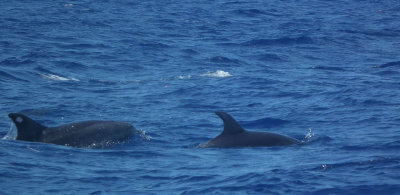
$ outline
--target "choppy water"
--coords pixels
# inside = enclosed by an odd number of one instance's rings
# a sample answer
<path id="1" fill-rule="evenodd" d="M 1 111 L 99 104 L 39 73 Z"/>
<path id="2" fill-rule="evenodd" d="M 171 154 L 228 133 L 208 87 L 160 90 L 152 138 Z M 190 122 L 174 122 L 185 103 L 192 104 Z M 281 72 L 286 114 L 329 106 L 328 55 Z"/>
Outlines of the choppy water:
<path id="1" fill-rule="evenodd" d="M 0 136 L 4 137 L 12 128 L 8 113 L 21 112 L 48 126 L 93 119 L 124 121 L 129 122 L 146 135 L 109 149 L 99 150 L 79 149 L 41 143 L 33 143 L 6 139 L 0 140 L 0 190 L 2 194 L 79 194 L 241 194 L 399 194 L 400 187 L 400 2 L 395 0 L 381 1 L 231 1 L 227 0 L 211 1 L 1 1 L 0 7 Z M 222 121 L 212 113 L 218 109 L 232 114 L 247 130 L 275 132 L 306 140 L 302 146 L 261 148 L 201 149 L 196 146 L 218 135 L 222 129 Z"/>

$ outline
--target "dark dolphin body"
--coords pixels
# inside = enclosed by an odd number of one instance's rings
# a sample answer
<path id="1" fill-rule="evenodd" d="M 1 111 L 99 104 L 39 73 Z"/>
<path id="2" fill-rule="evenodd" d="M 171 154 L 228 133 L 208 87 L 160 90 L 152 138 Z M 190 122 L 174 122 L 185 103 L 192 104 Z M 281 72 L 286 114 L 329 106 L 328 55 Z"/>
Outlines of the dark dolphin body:
<path id="1" fill-rule="evenodd" d="M 228 114 L 221 111 L 217 111 L 216 114 L 222 119 L 224 123 L 224 127 L 223 131 L 220 135 L 213 139 L 207 142 L 200 145 L 199 147 L 209 148 L 210 147 L 246 147 L 269 146 L 284 146 L 298 144 L 301 142 L 297 140 L 286 136 L 273 133 L 265 132 L 253 132 L 244 130 L 235 120 L 235 119 Z"/>
<path id="2" fill-rule="evenodd" d="M 137 131 L 132 125 L 123 122 L 105 121 L 86 121 L 54 127 L 48 127 L 44 126 L 22 114 L 16 113 L 10 113 L 9 116 L 15 124 L 17 128 L 17 140 L 22 140 L 26 141 L 50 143 L 67 146 L 83 148 L 104 148 L 127 140 Z"/>

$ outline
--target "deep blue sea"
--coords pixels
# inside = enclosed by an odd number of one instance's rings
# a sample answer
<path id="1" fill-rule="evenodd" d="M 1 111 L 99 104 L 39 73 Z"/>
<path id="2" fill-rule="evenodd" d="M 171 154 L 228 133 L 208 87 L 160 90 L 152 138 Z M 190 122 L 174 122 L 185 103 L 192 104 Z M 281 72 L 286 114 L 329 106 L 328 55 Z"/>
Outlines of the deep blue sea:
<path id="1" fill-rule="evenodd" d="M 193 1 L 156 1 L 72 0 L 32 1 L 0 1 L 0 138 L 0 190 L 0 194 L 400 194 L 400 4 L 399 0 L 301 1 L 258 0 L 246 1 L 217 0 Z M 15 129 L 8 117 L 9 112 L 21 112 L 47 126 L 56 126 L 86 120 L 109 120 L 129 122 L 142 132 L 124 143 L 106 149 L 81 149 L 50 144 L 19 141 L 10 138 Z M 223 128 L 223 122 L 213 113 L 218 110 L 226 111 L 248 130 L 274 132 L 303 140 L 304 144 L 286 147 L 224 148 L 205 149 L 196 147 L 220 134 Z"/>

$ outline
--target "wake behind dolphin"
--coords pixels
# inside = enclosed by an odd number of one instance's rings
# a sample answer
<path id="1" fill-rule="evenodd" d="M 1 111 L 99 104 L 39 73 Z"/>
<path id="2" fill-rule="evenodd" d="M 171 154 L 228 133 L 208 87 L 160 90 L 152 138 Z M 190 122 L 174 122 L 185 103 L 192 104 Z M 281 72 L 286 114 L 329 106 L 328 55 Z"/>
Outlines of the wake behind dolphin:
<path id="1" fill-rule="evenodd" d="M 253 132 L 244 130 L 237 122 L 233 117 L 226 113 L 221 111 L 217 111 L 216 114 L 223 120 L 224 126 L 223 132 L 218 136 L 205 143 L 199 145 L 199 147 L 205 148 L 216 147 L 246 147 L 269 146 L 284 146 L 298 144 L 301 142 L 298 140 L 293 138 L 278 134 L 266 132 Z"/>
<path id="2" fill-rule="evenodd" d="M 21 140 L 35 142 L 53 143 L 54 144 L 74 147 L 83 148 L 103 148 L 128 140 L 137 130 L 131 125 L 125 122 L 105 121 L 86 121 L 68 124 L 55 127 L 47 127 L 20 113 L 10 113 L 9 116 L 17 127 L 17 140 Z"/>

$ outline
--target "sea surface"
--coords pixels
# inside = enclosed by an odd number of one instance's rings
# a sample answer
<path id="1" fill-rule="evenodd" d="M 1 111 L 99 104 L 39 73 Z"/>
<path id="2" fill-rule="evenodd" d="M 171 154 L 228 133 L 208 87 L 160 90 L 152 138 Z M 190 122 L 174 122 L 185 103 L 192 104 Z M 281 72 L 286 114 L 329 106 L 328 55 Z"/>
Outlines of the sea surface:
<path id="1" fill-rule="evenodd" d="M 303 1 L 255 0 L 248 1 L 212 0 L 197 1 L 71 0 L 36 1 L 0 1 L 0 138 L 0 190 L 0 194 L 400 194 L 400 2 L 396 0 Z M 109 120 L 129 122 L 142 132 L 124 143 L 101 149 L 74 148 L 57 145 L 14 140 L 16 130 L 7 115 L 11 112 L 20 112 L 49 127 L 87 120 Z M 230 114 L 247 130 L 272 132 L 290 136 L 302 140 L 302 144 L 288 147 L 226 148 L 198 148 L 197 146 L 220 134 L 223 128 L 223 122 L 213 113 L 220 109 Z"/>

